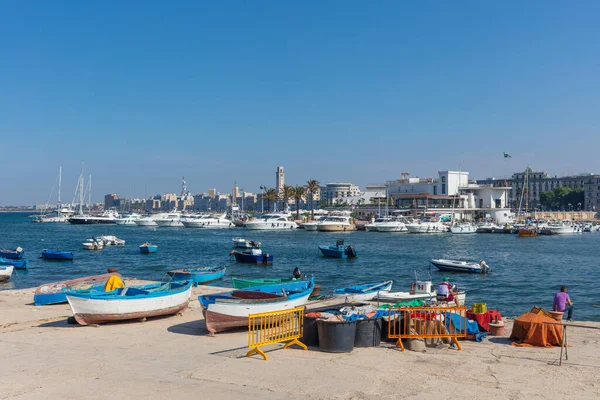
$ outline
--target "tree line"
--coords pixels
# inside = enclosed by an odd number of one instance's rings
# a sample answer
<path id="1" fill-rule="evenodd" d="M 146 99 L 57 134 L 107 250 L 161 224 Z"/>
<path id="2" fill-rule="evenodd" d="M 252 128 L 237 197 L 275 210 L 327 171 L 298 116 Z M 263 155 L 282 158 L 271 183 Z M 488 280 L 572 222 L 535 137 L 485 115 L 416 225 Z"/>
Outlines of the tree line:
<path id="1" fill-rule="evenodd" d="M 299 208 L 300 202 L 306 195 L 310 195 L 311 203 L 311 219 L 314 219 L 314 195 L 320 190 L 319 181 L 314 179 L 309 179 L 306 184 L 301 186 L 299 185 L 296 186 L 284 185 L 280 194 L 276 188 L 264 188 L 264 192 L 263 196 L 267 203 L 267 210 L 271 210 L 271 205 L 281 200 L 285 206 L 288 204 L 289 199 L 294 199 L 296 207 L 296 219 L 299 219 Z"/>
<path id="2" fill-rule="evenodd" d="M 572 189 L 565 187 L 558 187 L 553 190 L 540 193 L 540 204 L 549 210 L 558 209 L 568 210 L 569 204 L 575 209 L 579 203 L 582 207 L 584 203 L 584 189 Z"/>

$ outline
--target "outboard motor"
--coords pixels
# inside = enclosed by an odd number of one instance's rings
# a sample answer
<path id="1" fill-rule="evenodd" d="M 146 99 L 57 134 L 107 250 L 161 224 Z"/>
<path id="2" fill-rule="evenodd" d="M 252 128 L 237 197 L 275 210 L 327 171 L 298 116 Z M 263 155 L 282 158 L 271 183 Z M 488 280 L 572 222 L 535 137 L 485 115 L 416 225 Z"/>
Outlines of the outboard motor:
<path id="1" fill-rule="evenodd" d="M 269 253 L 264 253 L 263 256 L 263 264 L 268 264 Z"/>
<path id="2" fill-rule="evenodd" d="M 299 268 L 297 267 L 296 266 L 293 272 L 293 277 L 296 279 L 300 279 L 302 276 L 302 274 Z"/>
<path id="3" fill-rule="evenodd" d="M 346 255 L 351 258 L 355 258 L 357 255 L 355 250 L 353 246 L 348 246 L 345 250 Z"/>

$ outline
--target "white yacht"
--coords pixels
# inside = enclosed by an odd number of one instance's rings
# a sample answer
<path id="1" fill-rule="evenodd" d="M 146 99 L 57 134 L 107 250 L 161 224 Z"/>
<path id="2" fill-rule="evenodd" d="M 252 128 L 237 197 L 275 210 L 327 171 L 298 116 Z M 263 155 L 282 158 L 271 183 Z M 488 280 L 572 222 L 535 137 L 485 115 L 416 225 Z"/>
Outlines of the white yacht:
<path id="1" fill-rule="evenodd" d="M 156 219 L 164 217 L 167 214 L 163 213 L 158 214 L 150 215 L 137 219 L 134 223 L 138 226 L 147 227 L 157 227 Z"/>
<path id="2" fill-rule="evenodd" d="M 440 220 L 436 221 L 423 219 L 407 224 L 406 227 L 409 233 L 446 233 L 448 228 L 439 221 Z"/>
<path id="3" fill-rule="evenodd" d="M 76 215 L 68 219 L 68 222 L 72 224 L 114 224 L 119 215 L 117 211 L 112 209 L 105 211 L 100 215 L 83 214 Z"/>
<path id="4" fill-rule="evenodd" d="M 35 215 L 33 222 L 40 223 L 68 223 L 70 218 L 74 213 L 74 211 L 67 207 L 62 207 L 60 210 L 56 210 L 48 214 Z"/>
<path id="5" fill-rule="evenodd" d="M 317 230 L 319 231 L 330 232 L 334 231 L 339 232 L 352 231 L 356 230 L 356 226 L 353 222 L 352 217 L 348 214 L 341 215 L 331 215 L 327 217 L 321 221 L 317 224 Z"/>
<path id="6" fill-rule="evenodd" d="M 136 225 L 136 221 L 142 218 L 143 217 L 139 214 L 135 213 L 132 213 L 126 216 L 122 216 L 116 220 L 114 222 L 118 225 L 125 225 L 132 226 Z"/>
<path id="7" fill-rule="evenodd" d="M 577 225 L 573 224 L 569 221 L 563 221 L 556 223 L 549 223 L 544 229 L 548 230 L 554 234 L 575 234 L 582 233 L 582 228 Z"/>
<path id="8" fill-rule="evenodd" d="M 181 212 L 177 211 L 173 211 L 162 216 L 162 217 L 155 219 L 155 223 L 160 227 L 182 227 L 184 226 L 181 220 L 181 216 L 182 218 Z"/>
<path id="9" fill-rule="evenodd" d="M 405 223 L 401 219 L 393 217 L 380 217 L 373 222 L 369 224 L 365 225 L 366 231 L 373 232 L 406 232 L 407 230 Z"/>
<path id="10" fill-rule="evenodd" d="M 226 218 L 226 213 L 218 216 L 214 216 L 207 214 L 202 214 L 200 215 L 192 215 L 186 216 L 181 218 L 181 223 L 187 228 L 219 229 L 224 229 L 233 227 L 234 223 L 230 220 Z"/>
<path id="11" fill-rule="evenodd" d="M 262 216 L 262 217 L 252 220 L 246 221 L 245 227 L 250 230 L 289 230 L 298 228 L 298 225 L 294 222 L 289 220 L 292 214 L 288 213 L 270 213 Z"/>
<path id="12" fill-rule="evenodd" d="M 326 218 L 326 215 L 322 215 L 324 216 L 319 216 L 317 217 L 313 220 L 302 224 L 303 229 L 307 231 L 317 231 L 317 227 L 320 221 L 321 221 Z"/>
<path id="13" fill-rule="evenodd" d="M 474 225 L 470 223 L 454 223 L 450 228 L 450 232 L 453 234 L 472 234 L 476 233 L 477 229 L 478 228 Z"/>

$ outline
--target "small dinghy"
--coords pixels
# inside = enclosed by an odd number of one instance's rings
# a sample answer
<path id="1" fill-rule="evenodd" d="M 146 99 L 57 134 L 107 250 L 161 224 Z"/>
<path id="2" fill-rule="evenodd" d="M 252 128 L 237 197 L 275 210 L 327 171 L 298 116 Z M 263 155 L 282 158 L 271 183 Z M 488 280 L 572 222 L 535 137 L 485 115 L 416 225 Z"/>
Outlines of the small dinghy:
<path id="1" fill-rule="evenodd" d="M 65 303 L 67 303 L 66 294 L 72 291 L 103 291 L 105 283 L 113 276 L 121 277 L 120 273 L 111 273 L 78 278 L 75 279 L 49 283 L 39 286 L 36 290 L 34 296 L 34 302 L 36 306 Z"/>
<path id="2" fill-rule="evenodd" d="M 150 243 L 145 243 L 139 246 L 140 253 L 145 254 L 156 253 L 158 249 L 158 246 Z"/>
<path id="3" fill-rule="evenodd" d="M 261 246 L 261 242 L 250 240 L 245 239 L 240 237 L 236 237 L 232 239 L 233 245 L 234 247 L 239 248 L 260 248 Z"/>
<path id="4" fill-rule="evenodd" d="M 248 288 L 247 290 L 235 290 L 230 292 L 199 296 L 206 327 L 210 334 L 238 327 L 248 327 L 248 314 L 261 313 L 290 309 L 304 305 L 307 301 L 314 288 L 314 278 L 308 280 L 299 280 L 294 282 Z"/>
<path id="5" fill-rule="evenodd" d="M 292 278 L 284 278 L 262 279 L 249 279 L 232 277 L 232 286 L 237 289 L 242 289 L 261 286 L 288 283 L 296 281 L 298 279 Z"/>
<path id="6" fill-rule="evenodd" d="M 480 273 L 488 273 L 492 271 L 491 267 L 490 267 L 483 261 L 478 263 L 462 261 L 455 260 L 437 259 L 432 259 L 430 262 L 441 271 L 457 272 Z"/>
<path id="7" fill-rule="evenodd" d="M 12 260 L 0 257 L 0 266 L 12 266 L 17 270 L 24 270 L 28 268 L 29 262 L 28 260 Z"/>
<path id="8" fill-rule="evenodd" d="M 60 261 L 73 261 L 74 257 L 74 256 L 73 252 L 71 252 L 56 250 L 45 249 L 43 250 L 42 251 L 41 258 L 45 260 Z"/>
<path id="9" fill-rule="evenodd" d="M 323 245 L 319 246 L 319 249 L 323 255 L 323 256 L 327 257 L 338 258 L 357 258 L 357 253 L 353 246 L 344 247 L 344 241 L 338 239 L 335 246 L 325 246 Z"/>
<path id="10" fill-rule="evenodd" d="M 13 266 L 3 266 L 5 267 L 0 267 L 0 282 L 5 282 L 9 280 L 12 275 L 14 268 Z"/>
<path id="11" fill-rule="evenodd" d="M 102 250 L 104 246 L 104 242 L 99 238 L 91 238 L 82 244 L 83 248 L 87 250 L 93 250 L 95 251 Z"/>
<path id="12" fill-rule="evenodd" d="M 334 297 L 345 297 L 347 301 L 361 301 L 372 300 L 375 296 L 391 292 L 390 291 L 394 280 L 389 280 L 379 283 L 375 283 L 350 286 L 350 287 L 335 289 L 333 292 Z"/>
<path id="13" fill-rule="evenodd" d="M 263 264 L 272 264 L 274 259 L 273 255 L 268 253 L 264 253 L 261 249 L 257 248 L 253 248 L 248 251 L 233 251 L 229 254 L 234 256 L 236 261 L 240 263 Z"/>
<path id="14" fill-rule="evenodd" d="M 4 248 L 0 250 L 0 257 L 6 258 L 9 259 L 14 259 L 14 260 L 18 259 L 22 259 L 24 255 L 24 251 L 21 247 L 17 247 L 17 248 L 13 250 Z"/>
<path id="15" fill-rule="evenodd" d="M 66 293 L 66 297 L 76 321 L 81 325 L 95 324 L 159 316 L 173 315 L 186 309 L 188 305 L 192 288 L 192 281 L 180 281 L 147 285 L 123 287 L 109 292 L 91 292 L 87 293 L 77 292 Z"/>
<path id="16" fill-rule="evenodd" d="M 222 279 L 226 271 L 225 267 L 219 266 L 221 267 L 205 267 L 199 268 L 183 269 L 168 271 L 167 274 L 171 276 L 173 280 L 177 281 L 180 280 L 191 280 L 195 285 L 207 283 Z"/>

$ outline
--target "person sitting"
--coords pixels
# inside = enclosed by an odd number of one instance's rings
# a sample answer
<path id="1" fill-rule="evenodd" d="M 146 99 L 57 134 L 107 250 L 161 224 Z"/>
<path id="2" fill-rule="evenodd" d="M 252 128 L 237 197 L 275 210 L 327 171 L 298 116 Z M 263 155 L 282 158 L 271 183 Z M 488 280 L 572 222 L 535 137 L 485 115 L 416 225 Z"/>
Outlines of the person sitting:
<path id="1" fill-rule="evenodd" d="M 563 285 L 560 287 L 560 291 L 555 295 L 553 303 L 553 311 L 562 312 L 567 312 L 567 321 L 571 321 L 573 313 L 573 304 L 570 297 L 567 293 L 567 287 Z"/>
<path id="2" fill-rule="evenodd" d="M 437 300 L 444 302 L 450 302 L 454 301 L 457 307 L 459 306 L 458 295 L 459 293 L 453 290 L 453 286 L 449 281 L 449 277 L 444 277 L 441 284 L 437 287 Z"/>

